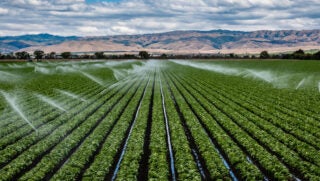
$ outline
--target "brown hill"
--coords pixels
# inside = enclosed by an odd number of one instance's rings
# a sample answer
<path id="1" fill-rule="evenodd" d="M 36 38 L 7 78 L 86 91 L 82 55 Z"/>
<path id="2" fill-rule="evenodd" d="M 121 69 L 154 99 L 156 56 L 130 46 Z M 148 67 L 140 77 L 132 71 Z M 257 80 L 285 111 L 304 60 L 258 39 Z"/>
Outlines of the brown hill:
<path id="1" fill-rule="evenodd" d="M 41 49 L 47 52 L 53 51 L 58 53 L 67 51 L 74 52 L 94 52 L 98 51 L 113 52 L 136 52 L 142 50 L 144 50 L 155 53 L 219 53 L 258 53 L 263 50 L 267 50 L 271 52 L 278 52 L 293 51 L 299 49 L 320 49 L 320 30 L 307 30 L 299 31 L 293 30 L 271 31 L 258 31 L 248 32 L 219 30 L 215 30 L 211 31 L 178 31 L 154 34 L 136 35 L 128 35 L 89 37 L 84 37 L 73 40 L 67 40 L 57 44 L 41 46 L 33 46 L 21 49 L 20 50 L 34 51 L 36 49 Z"/>

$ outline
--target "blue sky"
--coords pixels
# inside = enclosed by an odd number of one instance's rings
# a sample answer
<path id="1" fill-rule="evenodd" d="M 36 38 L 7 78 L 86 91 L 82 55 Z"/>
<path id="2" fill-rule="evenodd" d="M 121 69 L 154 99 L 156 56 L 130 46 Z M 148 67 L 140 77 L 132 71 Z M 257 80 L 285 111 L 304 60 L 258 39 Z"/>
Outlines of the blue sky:
<path id="1" fill-rule="evenodd" d="M 204 30 L 221 29 L 251 31 L 258 30 L 275 30 L 292 29 L 296 30 L 307 29 L 320 29 L 320 0 L 204 0 L 0 0 L 0 36 L 30 34 L 47 33 L 66 36 L 70 35 L 87 36 L 157 33 L 178 30 Z"/>

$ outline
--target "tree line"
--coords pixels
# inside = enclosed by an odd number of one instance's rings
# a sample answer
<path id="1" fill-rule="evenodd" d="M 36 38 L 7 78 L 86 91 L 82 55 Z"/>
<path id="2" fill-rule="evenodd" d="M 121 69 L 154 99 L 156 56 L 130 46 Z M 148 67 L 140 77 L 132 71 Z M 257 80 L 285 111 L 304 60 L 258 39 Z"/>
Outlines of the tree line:
<path id="1" fill-rule="evenodd" d="M 11 59 L 28 60 L 30 61 L 35 60 L 40 61 L 43 59 L 147 59 L 151 58 L 156 59 L 290 59 L 313 60 L 320 60 L 320 51 L 313 53 L 306 53 L 301 49 L 300 49 L 292 53 L 270 54 L 266 51 L 262 51 L 259 55 L 250 55 L 248 54 L 244 55 L 240 55 L 232 53 L 228 54 L 180 54 L 182 55 L 176 54 L 169 54 L 154 55 L 150 54 L 146 51 L 141 51 L 137 54 L 120 54 L 108 55 L 103 52 L 96 52 L 93 54 L 89 54 L 77 55 L 70 52 L 63 52 L 59 54 L 55 52 L 46 53 L 41 50 L 36 50 L 31 54 L 25 51 L 18 52 L 6 54 L 0 54 L 0 59 Z"/>
<path id="2" fill-rule="evenodd" d="M 1 54 L 0 52 L 0 59 L 10 59 L 27 60 L 32 61 L 33 59 L 39 61 L 43 59 L 147 59 L 151 58 L 151 55 L 146 51 L 140 51 L 138 55 L 131 54 L 111 55 L 107 55 L 103 52 L 96 52 L 93 54 L 87 54 L 79 55 L 73 54 L 70 52 L 63 52 L 59 54 L 55 53 L 57 52 L 45 53 L 44 51 L 40 50 L 36 50 L 31 54 L 25 51 L 18 52 L 6 54 Z"/>
<path id="3" fill-rule="evenodd" d="M 315 53 L 306 53 L 301 49 L 298 50 L 293 52 L 293 53 L 275 54 L 270 55 L 267 51 L 262 51 L 260 54 L 260 58 L 263 59 L 292 59 L 309 60 L 320 60 L 320 51 L 319 51 Z"/>

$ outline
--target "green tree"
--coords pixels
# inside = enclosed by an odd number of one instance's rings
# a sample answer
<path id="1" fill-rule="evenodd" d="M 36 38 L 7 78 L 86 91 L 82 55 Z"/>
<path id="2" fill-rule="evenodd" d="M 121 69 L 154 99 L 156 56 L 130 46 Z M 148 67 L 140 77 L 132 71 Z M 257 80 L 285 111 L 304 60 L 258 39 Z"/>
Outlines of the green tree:
<path id="1" fill-rule="evenodd" d="M 95 56 L 97 59 L 101 59 L 105 58 L 104 52 L 95 52 Z"/>
<path id="2" fill-rule="evenodd" d="M 304 55 L 306 53 L 301 49 L 298 50 L 293 53 L 296 54 Z"/>
<path id="3" fill-rule="evenodd" d="M 270 56 L 268 52 L 266 51 L 262 51 L 260 54 L 260 58 L 262 59 L 266 59 L 270 58 Z"/>
<path id="4" fill-rule="evenodd" d="M 146 51 L 140 51 L 139 53 L 139 57 L 142 59 L 149 59 L 150 58 L 150 54 Z"/>
<path id="5" fill-rule="evenodd" d="M 4 54 L 2 55 L 2 59 L 13 59 L 17 58 L 13 55 L 15 54 L 11 52 L 11 53 Z"/>
<path id="6" fill-rule="evenodd" d="M 159 57 L 162 59 L 167 59 L 169 57 L 164 53 Z"/>
<path id="7" fill-rule="evenodd" d="M 320 51 L 316 52 L 314 55 L 313 53 L 313 58 L 319 60 L 320 58 Z"/>
<path id="8" fill-rule="evenodd" d="M 71 52 L 65 52 L 61 53 L 61 56 L 65 59 L 71 58 Z"/>
<path id="9" fill-rule="evenodd" d="M 298 50 L 293 53 L 293 58 L 296 59 L 304 59 L 306 57 L 305 52 L 301 49 Z"/>
<path id="10" fill-rule="evenodd" d="M 56 52 L 51 52 L 49 55 L 50 60 L 51 59 L 55 59 L 56 55 Z"/>
<path id="11" fill-rule="evenodd" d="M 44 54 L 44 51 L 40 50 L 35 50 L 34 53 L 35 58 L 39 61 L 39 60 L 43 58 Z"/>
<path id="12" fill-rule="evenodd" d="M 16 52 L 15 55 L 17 59 L 21 59 L 22 55 L 20 54 L 23 52 Z"/>
<path id="13" fill-rule="evenodd" d="M 82 55 L 81 54 L 81 58 L 86 59 L 90 59 L 90 55 L 86 54 Z"/>
<path id="14" fill-rule="evenodd" d="M 16 52 L 15 55 L 18 59 L 29 59 L 30 57 L 29 53 L 25 51 L 21 51 L 23 52 Z"/>

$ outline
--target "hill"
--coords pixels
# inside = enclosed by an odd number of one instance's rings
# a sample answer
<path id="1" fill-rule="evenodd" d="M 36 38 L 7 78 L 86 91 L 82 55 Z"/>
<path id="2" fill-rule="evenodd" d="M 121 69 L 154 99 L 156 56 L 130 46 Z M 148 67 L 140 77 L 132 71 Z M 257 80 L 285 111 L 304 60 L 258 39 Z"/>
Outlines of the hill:
<path id="1" fill-rule="evenodd" d="M 183 53 L 181 54 L 191 53 L 258 53 L 263 50 L 267 50 L 271 52 L 280 52 L 293 51 L 301 48 L 306 50 L 315 49 L 320 49 L 320 30 L 289 30 L 271 31 L 267 30 L 247 32 L 241 31 L 215 30 L 209 31 L 176 31 L 163 33 L 136 35 L 99 36 L 91 37 L 74 37 L 76 36 L 67 37 L 55 36 L 47 34 L 18 36 L 16 37 L 0 37 L 0 52 L 25 51 L 33 51 L 40 48 L 46 52 L 62 52 L 66 51 L 75 52 L 94 52 L 98 51 L 113 52 L 136 52 L 141 50 L 145 50 L 156 53 Z"/>

